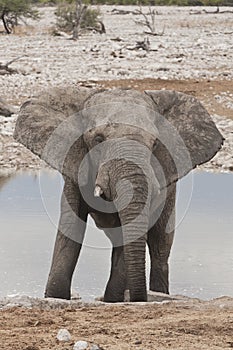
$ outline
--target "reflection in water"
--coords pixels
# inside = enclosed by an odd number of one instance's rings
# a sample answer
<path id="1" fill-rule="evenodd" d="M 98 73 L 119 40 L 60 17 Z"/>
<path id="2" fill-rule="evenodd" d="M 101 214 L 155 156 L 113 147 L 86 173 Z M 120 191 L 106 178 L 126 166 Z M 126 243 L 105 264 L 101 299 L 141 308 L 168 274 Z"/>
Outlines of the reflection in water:
<path id="1" fill-rule="evenodd" d="M 177 219 L 178 225 L 170 261 L 171 271 L 171 293 L 176 293 L 203 298 L 210 298 L 225 295 L 233 295 L 233 282 L 232 278 L 233 268 L 233 218 L 232 214 L 233 200 L 232 186 L 233 174 L 194 173 L 194 186 L 189 207 L 186 213 L 190 190 L 190 181 L 188 176 L 180 182 L 177 210 Z M 1 222 L 0 241 L 0 296 L 19 292 L 42 297 L 49 269 L 59 214 L 59 204 L 63 183 L 61 176 L 54 172 L 43 172 L 39 175 L 32 173 L 21 173 L 11 178 L 0 178 L 0 218 Z M 86 235 L 85 242 L 74 276 L 73 286 L 85 300 L 89 300 L 95 296 L 102 295 L 108 278 L 110 258 L 110 245 L 103 232 L 96 229 L 93 222 L 89 220 L 88 231 Z"/>
<path id="2" fill-rule="evenodd" d="M 0 192 L 4 186 L 16 175 L 15 173 L 11 174 L 12 173 L 0 173 Z"/>

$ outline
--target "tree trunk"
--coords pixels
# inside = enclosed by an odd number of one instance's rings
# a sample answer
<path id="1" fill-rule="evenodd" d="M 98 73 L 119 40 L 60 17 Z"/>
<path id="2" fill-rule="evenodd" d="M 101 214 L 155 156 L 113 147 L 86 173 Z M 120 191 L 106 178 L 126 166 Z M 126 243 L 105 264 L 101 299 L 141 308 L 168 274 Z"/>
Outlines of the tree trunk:
<path id="1" fill-rule="evenodd" d="M 7 24 L 7 21 L 5 17 L 6 15 L 4 12 L 4 10 L 1 16 L 1 19 L 3 23 L 4 27 L 5 30 L 7 34 L 11 34 L 11 30 L 9 28 Z"/>
<path id="2" fill-rule="evenodd" d="M 82 4 L 82 0 L 76 0 L 76 9 L 75 14 L 76 12 L 75 21 L 75 25 L 73 31 L 73 40 L 77 40 L 78 39 L 81 25 L 82 19 L 86 11 L 87 7 L 87 6 Z"/>

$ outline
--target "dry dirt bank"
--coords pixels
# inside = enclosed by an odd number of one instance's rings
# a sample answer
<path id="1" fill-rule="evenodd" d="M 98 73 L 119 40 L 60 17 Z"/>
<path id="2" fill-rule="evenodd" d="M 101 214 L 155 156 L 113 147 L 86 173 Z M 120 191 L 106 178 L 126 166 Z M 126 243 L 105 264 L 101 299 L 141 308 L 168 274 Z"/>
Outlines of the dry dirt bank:
<path id="1" fill-rule="evenodd" d="M 233 119 L 233 81 L 223 80 L 197 80 L 192 79 L 186 80 L 166 80 L 160 79 L 147 78 L 143 79 L 123 79 L 107 81 L 98 81 L 98 84 L 106 88 L 120 87 L 127 88 L 131 88 L 136 89 L 141 91 L 146 90 L 158 90 L 163 89 L 174 90 L 186 93 L 194 96 L 200 100 L 205 106 L 211 115 L 216 114 L 220 116 L 224 116 L 228 118 Z"/>
<path id="2" fill-rule="evenodd" d="M 62 350 L 72 350 L 75 342 L 79 340 L 85 340 L 90 344 L 97 344 L 102 350 L 162 350 L 166 349 L 179 350 L 195 349 L 212 350 L 229 349 L 233 347 L 233 299 L 224 297 L 208 302 L 202 302 L 190 299 L 186 302 L 152 303 L 145 305 L 121 305 L 81 306 L 77 308 L 67 307 L 63 309 L 56 309 L 50 310 L 35 308 L 31 309 L 15 307 L 0 311 L 0 344 L 1 350 L 47 350 L 51 349 Z M 56 336 L 60 328 L 66 328 L 71 334 L 72 338 L 70 342 L 57 342 Z"/>

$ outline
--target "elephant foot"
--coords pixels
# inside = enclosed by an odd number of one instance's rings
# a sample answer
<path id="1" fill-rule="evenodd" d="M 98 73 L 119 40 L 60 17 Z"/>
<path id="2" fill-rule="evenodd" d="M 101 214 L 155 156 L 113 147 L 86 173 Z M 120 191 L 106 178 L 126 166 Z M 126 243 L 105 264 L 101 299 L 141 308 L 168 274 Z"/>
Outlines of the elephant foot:
<path id="1" fill-rule="evenodd" d="M 107 290 L 106 289 L 103 299 L 103 301 L 109 303 L 124 302 L 124 291 L 118 292 L 118 293 Z"/>
<path id="2" fill-rule="evenodd" d="M 143 292 L 143 290 L 139 292 L 133 292 L 135 293 L 130 292 L 130 302 L 147 302 L 147 292 L 145 289 Z"/>
<path id="3" fill-rule="evenodd" d="M 114 298 L 106 297 L 105 299 L 105 296 L 98 296 L 100 297 L 96 297 L 95 300 L 95 301 L 99 302 L 114 303 L 118 302 L 122 302 L 125 300 L 122 300 Z"/>
<path id="4" fill-rule="evenodd" d="M 156 271 L 156 276 L 151 278 L 150 281 L 150 288 L 149 288 L 151 291 L 164 293 L 165 294 L 169 294 L 169 285 L 168 280 L 161 271 L 157 272 Z"/>
<path id="5" fill-rule="evenodd" d="M 48 291 L 46 290 L 44 294 L 44 297 L 47 298 L 54 298 L 63 299 L 70 300 L 71 298 L 70 293 L 58 293 L 57 291 L 55 292 Z"/>
<path id="6" fill-rule="evenodd" d="M 56 280 L 56 282 L 53 278 L 53 280 L 49 279 L 49 280 L 46 287 L 45 294 L 45 298 L 50 298 L 48 297 L 55 298 L 71 300 L 70 284 L 66 282 L 65 284 L 64 281 L 65 280 L 60 281 Z"/>

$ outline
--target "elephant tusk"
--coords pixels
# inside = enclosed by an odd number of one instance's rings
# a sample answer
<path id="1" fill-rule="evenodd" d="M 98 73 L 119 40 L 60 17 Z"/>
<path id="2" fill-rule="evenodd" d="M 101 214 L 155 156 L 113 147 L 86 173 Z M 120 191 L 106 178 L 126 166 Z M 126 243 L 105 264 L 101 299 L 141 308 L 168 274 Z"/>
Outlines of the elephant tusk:
<path id="1" fill-rule="evenodd" d="M 156 177 L 155 176 L 154 183 L 155 193 L 156 191 L 158 196 L 161 192 L 160 185 Z"/>
<path id="2" fill-rule="evenodd" d="M 100 197 L 103 193 L 103 191 L 99 185 L 96 185 L 94 191 L 94 197 Z"/>

